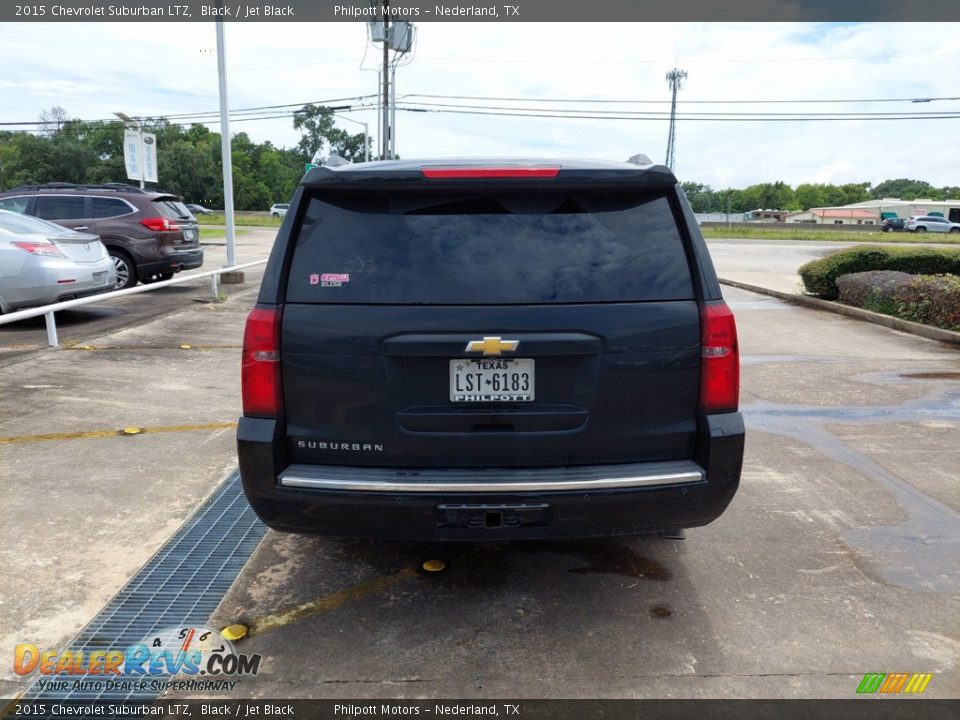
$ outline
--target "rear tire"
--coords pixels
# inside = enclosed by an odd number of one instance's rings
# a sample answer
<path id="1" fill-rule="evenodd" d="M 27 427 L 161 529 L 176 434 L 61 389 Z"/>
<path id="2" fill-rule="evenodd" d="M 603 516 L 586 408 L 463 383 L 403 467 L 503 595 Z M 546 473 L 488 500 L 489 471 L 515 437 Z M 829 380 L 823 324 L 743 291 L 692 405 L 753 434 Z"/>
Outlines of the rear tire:
<path id="1" fill-rule="evenodd" d="M 960 228 L 951 228 L 949 231 L 950 234 L 953 234 L 960 233 Z"/>
<path id="2" fill-rule="evenodd" d="M 137 270 L 132 258 L 126 251 L 110 247 L 109 252 L 114 263 L 115 268 L 117 272 L 117 283 L 115 289 L 119 290 L 129 288 L 135 286 L 138 281 L 138 275 Z"/>
<path id="3" fill-rule="evenodd" d="M 915 232 L 927 232 L 927 228 L 923 226 L 919 226 L 915 228 Z"/>

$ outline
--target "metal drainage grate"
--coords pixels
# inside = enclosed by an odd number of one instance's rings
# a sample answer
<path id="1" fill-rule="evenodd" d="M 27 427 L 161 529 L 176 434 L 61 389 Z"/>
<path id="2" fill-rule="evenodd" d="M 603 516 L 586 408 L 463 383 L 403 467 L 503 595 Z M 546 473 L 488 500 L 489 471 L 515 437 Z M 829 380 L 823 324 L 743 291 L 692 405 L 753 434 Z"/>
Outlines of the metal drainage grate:
<path id="1" fill-rule="evenodd" d="M 121 650 L 141 641 L 150 634 L 164 629 L 205 624 L 253 552 L 266 530 L 244 498 L 238 471 L 234 471 L 215 492 L 85 628 L 80 632 L 68 646 L 71 651 Z M 158 695 L 158 691 L 122 691 L 42 690 L 35 680 L 22 695 L 21 699 L 67 700 L 114 699 L 150 700 Z M 72 688 L 74 679 L 95 679 L 91 676 L 62 675 L 41 678 L 45 680 L 67 680 Z M 164 680 L 170 678 L 153 676 L 150 680 Z M 112 676 L 117 681 L 125 680 L 124 676 Z"/>

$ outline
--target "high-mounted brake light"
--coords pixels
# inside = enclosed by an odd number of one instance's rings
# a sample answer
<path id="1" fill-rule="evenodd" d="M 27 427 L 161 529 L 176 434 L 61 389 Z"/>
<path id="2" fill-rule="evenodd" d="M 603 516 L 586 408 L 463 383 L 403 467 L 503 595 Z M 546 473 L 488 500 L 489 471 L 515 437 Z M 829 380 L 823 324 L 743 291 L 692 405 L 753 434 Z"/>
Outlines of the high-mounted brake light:
<path id="1" fill-rule="evenodd" d="M 165 231 L 180 231 L 180 226 L 175 223 L 171 223 L 169 219 L 164 217 L 143 218 L 140 223 L 149 229 L 156 232 Z"/>
<path id="2" fill-rule="evenodd" d="M 25 242 L 18 241 L 10 243 L 14 246 L 29 253 L 34 255 L 58 257 L 65 257 L 59 248 L 52 243 L 46 242 Z"/>
<path id="3" fill-rule="evenodd" d="M 243 410 L 244 416 L 273 418 L 278 417 L 281 405 L 280 354 L 279 344 L 281 313 L 280 308 L 265 308 L 255 307 L 248 316 L 245 328 L 242 357 L 241 376 Z"/>
<path id="4" fill-rule="evenodd" d="M 421 167 L 421 173 L 425 178 L 434 179 L 472 179 L 495 178 L 553 178 L 557 176 L 560 170 L 559 166 L 538 166 L 534 167 L 524 166 L 511 167 L 504 166 L 502 167 Z"/>
<path id="5" fill-rule="evenodd" d="M 726 304 L 722 301 L 708 303 L 702 306 L 701 315 L 702 347 L 700 397 L 700 411 L 706 413 L 732 412 L 737 410 L 739 394 L 739 350 L 734 316 Z"/>

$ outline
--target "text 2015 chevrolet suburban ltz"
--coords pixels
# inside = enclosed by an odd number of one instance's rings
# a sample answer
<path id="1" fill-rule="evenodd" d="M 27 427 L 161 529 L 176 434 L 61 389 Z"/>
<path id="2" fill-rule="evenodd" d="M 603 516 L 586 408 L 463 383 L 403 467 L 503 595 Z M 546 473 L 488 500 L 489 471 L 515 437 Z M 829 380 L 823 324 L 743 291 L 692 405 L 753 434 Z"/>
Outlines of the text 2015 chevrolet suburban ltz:
<path id="1" fill-rule="evenodd" d="M 243 413 L 238 430 L 239 461 L 245 493 L 258 515 L 273 529 L 339 536 L 463 540 L 639 534 L 705 525 L 722 514 L 739 486 L 745 429 L 738 409 L 739 361 L 734 318 L 724 302 L 702 235 L 673 173 L 661 165 L 604 162 L 394 161 L 311 169 L 300 184 L 273 249 L 255 308 L 247 320 L 242 361 Z"/>

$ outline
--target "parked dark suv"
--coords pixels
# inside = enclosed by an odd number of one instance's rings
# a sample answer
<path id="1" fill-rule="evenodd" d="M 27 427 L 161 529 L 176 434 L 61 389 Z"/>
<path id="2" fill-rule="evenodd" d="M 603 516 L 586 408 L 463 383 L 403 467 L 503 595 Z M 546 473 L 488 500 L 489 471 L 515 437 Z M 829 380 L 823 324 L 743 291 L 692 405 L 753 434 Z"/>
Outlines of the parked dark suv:
<path id="1" fill-rule="evenodd" d="M 257 514 L 274 529 L 340 536 L 459 540 L 600 536 L 660 532 L 705 525 L 721 515 L 738 488 L 745 430 L 738 408 L 739 360 L 734 318 L 725 303 L 697 222 L 672 172 L 662 165 L 578 161 L 547 165 L 527 162 L 395 161 L 312 169 L 303 179 L 277 237 L 245 334 L 242 361 L 243 413 L 238 430 L 239 461 L 245 493 Z"/>
<path id="2" fill-rule="evenodd" d="M 117 270 L 117 289 L 135 286 L 138 281 L 149 282 L 168 279 L 181 270 L 202 267 L 203 251 L 199 244 L 199 230 L 197 222 L 178 196 L 156 191 L 144 190 L 127 184 L 79 185 L 67 183 L 22 186 L 0 194 L 0 208 L 36 216 L 75 230 L 98 234 L 112 257 Z"/>

